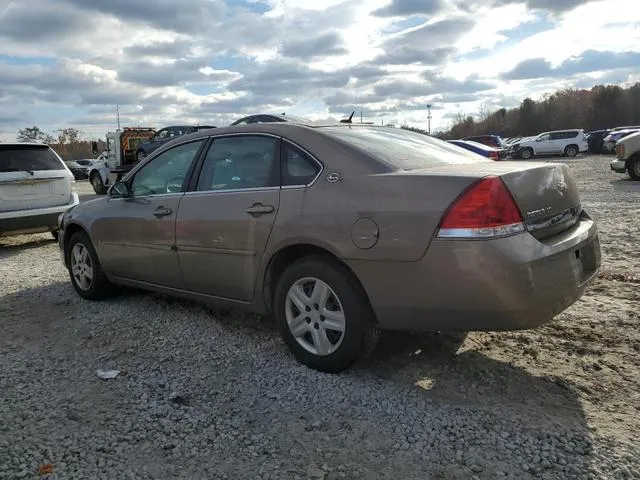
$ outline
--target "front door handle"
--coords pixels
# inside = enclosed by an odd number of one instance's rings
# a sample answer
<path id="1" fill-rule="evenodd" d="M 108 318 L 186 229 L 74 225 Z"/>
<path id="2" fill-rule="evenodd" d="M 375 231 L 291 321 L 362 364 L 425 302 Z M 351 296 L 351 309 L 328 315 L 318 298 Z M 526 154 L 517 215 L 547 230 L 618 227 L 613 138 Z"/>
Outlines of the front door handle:
<path id="1" fill-rule="evenodd" d="M 266 214 L 272 213 L 274 211 L 274 207 L 269 205 L 264 205 L 260 203 L 256 203 L 250 207 L 245 210 L 249 215 L 256 217 Z"/>
<path id="2" fill-rule="evenodd" d="M 169 208 L 165 208 L 167 207 L 159 206 L 153 213 L 153 215 L 157 218 L 161 218 L 165 216 L 170 215 L 173 211 Z"/>

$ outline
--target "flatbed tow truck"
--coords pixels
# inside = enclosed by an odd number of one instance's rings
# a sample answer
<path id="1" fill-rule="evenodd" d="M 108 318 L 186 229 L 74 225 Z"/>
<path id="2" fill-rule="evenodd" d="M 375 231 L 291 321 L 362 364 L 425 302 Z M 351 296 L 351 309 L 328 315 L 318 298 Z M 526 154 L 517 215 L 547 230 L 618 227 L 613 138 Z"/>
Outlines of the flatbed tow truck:
<path id="1" fill-rule="evenodd" d="M 96 162 L 89 172 L 89 180 L 96 194 L 105 194 L 110 186 L 119 180 L 126 173 L 133 168 L 137 162 L 135 154 L 139 145 L 153 136 L 156 132 L 154 128 L 140 127 L 125 127 L 124 129 L 107 133 L 106 137 L 107 143 L 106 160 L 102 162 Z M 97 154 L 97 142 L 92 142 L 92 149 L 94 154 Z"/>

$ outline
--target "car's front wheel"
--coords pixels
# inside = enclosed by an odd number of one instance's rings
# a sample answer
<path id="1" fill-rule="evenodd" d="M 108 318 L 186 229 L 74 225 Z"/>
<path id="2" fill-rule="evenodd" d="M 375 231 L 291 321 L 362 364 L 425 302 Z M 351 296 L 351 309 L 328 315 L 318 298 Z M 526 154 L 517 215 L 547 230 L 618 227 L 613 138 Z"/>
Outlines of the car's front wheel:
<path id="1" fill-rule="evenodd" d="M 342 371 L 372 351 L 376 344 L 380 333 L 380 329 L 368 299 L 362 287 L 350 271 L 342 264 L 328 256 L 309 256 L 296 261 L 283 272 L 276 286 L 274 298 L 274 314 L 285 342 L 297 360 L 309 367 L 323 372 L 334 373 Z"/>
<path id="2" fill-rule="evenodd" d="M 72 235 L 66 250 L 71 283 L 78 294 L 83 298 L 90 300 L 101 300 L 107 298 L 113 294 L 115 289 L 114 285 L 107 279 L 103 271 L 96 252 L 91 241 L 85 232 L 77 232 Z"/>
<path id="3" fill-rule="evenodd" d="M 525 148 L 520 151 L 520 157 L 525 160 L 528 160 L 532 158 L 533 156 L 533 150 L 530 148 Z"/>
<path id="4" fill-rule="evenodd" d="M 636 159 L 629 161 L 628 170 L 629 175 L 631 179 L 636 180 L 640 180 L 640 158 L 636 158 Z"/>
<path id="5" fill-rule="evenodd" d="M 106 189 L 103 181 L 101 176 L 99 172 L 95 172 L 93 173 L 92 173 L 90 178 L 90 182 L 96 194 L 102 195 L 106 193 Z"/>

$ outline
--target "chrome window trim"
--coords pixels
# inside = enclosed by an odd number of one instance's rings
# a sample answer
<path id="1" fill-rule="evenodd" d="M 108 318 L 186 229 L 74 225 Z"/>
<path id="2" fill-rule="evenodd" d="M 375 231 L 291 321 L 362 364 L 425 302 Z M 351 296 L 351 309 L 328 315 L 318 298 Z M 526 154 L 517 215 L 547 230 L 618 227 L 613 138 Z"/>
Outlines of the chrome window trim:
<path id="1" fill-rule="evenodd" d="M 279 186 L 274 186 L 270 187 L 259 187 L 241 188 L 218 190 L 211 190 L 193 191 L 189 191 L 184 193 L 185 196 L 204 195 L 218 194 L 235 193 L 255 192 L 266 191 L 272 191 L 279 190 L 282 188 Z"/>

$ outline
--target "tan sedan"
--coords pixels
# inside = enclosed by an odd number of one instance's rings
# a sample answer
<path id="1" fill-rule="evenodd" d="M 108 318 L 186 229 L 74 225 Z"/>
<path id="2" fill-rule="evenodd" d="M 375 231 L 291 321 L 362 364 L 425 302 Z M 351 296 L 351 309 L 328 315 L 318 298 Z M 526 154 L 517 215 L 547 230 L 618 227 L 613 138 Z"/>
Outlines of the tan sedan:
<path id="1" fill-rule="evenodd" d="M 577 300 L 598 270 L 601 261 L 597 227 L 582 208 L 576 183 L 565 165 L 546 163 L 494 162 L 443 141 L 401 129 L 360 125 L 309 126 L 291 123 L 271 123 L 219 128 L 180 137 L 155 152 L 111 188 L 108 195 L 76 206 L 60 218 L 60 248 L 74 288 L 81 297 L 96 301 L 114 293 L 116 285 L 127 285 L 272 315 L 280 326 L 284 340 L 298 360 L 315 369 L 337 373 L 370 352 L 383 329 L 440 330 L 494 330 L 531 328 L 548 321 Z"/>

